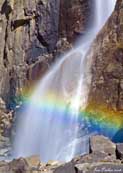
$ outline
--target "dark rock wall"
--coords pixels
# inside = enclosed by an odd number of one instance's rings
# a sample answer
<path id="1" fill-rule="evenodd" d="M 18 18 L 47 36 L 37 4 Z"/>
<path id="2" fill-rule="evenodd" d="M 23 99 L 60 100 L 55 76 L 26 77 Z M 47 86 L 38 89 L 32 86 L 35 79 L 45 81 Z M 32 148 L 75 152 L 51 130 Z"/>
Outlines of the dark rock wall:
<path id="1" fill-rule="evenodd" d="M 79 0 L 71 0 L 67 1 L 61 0 L 25 0 L 1 0 L 0 3 L 0 59 L 0 97 L 12 108 L 15 101 L 16 103 L 15 96 L 20 93 L 23 87 L 27 85 L 27 81 L 35 80 L 40 76 L 47 70 L 57 54 L 57 44 L 59 47 L 58 41 L 64 37 L 68 38 L 68 42 L 66 38 L 62 40 L 66 44 L 62 44 L 60 41 L 61 46 L 66 45 L 66 49 L 70 47 L 69 42 L 73 40 L 74 36 L 73 32 L 75 32 L 75 25 L 77 24 L 78 28 L 84 28 L 86 24 L 88 17 L 89 11 L 83 8 L 88 8 L 89 0 L 84 0 L 80 2 Z M 64 32 L 65 34 L 61 34 Z M 64 26 L 69 25 L 66 27 Z M 65 50 L 65 48 L 62 49 Z"/>
<path id="2" fill-rule="evenodd" d="M 63 37 L 67 37 L 67 39 L 71 42 L 76 40 L 76 38 L 80 37 L 86 31 L 89 20 L 92 15 L 91 7 L 93 2 L 93 0 L 92 1 L 86 0 L 79 0 L 81 1 L 76 0 L 72 0 L 68 1 L 64 0 L 61 0 L 60 7 L 60 23 L 59 28 L 60 36 Z"/>
<path id="3" fill-rule="evenodd" d="M 91 67 L 92 79 L 89 97 L 89 106 L 92 106 L 94 110 L 103 105 L 107 110 L 109 109 L 119 114 L 123 115 L 123 0 L 118 0 L 117 3 L 115 10 L 111 17 L 107 23 L 97 37 L 89 53 L 88 57 L 91 57 L 90 61 L 90 63 L 92 59 Z"/>

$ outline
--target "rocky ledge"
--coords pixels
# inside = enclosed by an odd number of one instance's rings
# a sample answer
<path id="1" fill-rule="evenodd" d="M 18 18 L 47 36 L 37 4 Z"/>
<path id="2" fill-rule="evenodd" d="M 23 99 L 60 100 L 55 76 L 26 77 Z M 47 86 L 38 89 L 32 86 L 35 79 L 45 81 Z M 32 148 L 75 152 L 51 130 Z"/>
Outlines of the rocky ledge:
<path id="1" fill-rule="evenodd" d="M 109 173 L 107 172 L 114 173 L 123 173 L 123 143 L 117 144 L 116 144 L 112 142 L 107 138 L 103 136 L 95 135 L 97 136 L 92 136 L 90 139 L 90 153 L 83 156 L 78 156 L 76 157 L 71 161 L 67 163 L 64 163 L 56 161 L 49 161 L 49 162 L 45 164 L 46 163 L 41 162 L 38 156 L 31 156 L 33 157 L 14 159 L 15 160 L 9 162 L 5 161 L 1 161 L 0 164 L 0 173 L 97 173 Z"/>

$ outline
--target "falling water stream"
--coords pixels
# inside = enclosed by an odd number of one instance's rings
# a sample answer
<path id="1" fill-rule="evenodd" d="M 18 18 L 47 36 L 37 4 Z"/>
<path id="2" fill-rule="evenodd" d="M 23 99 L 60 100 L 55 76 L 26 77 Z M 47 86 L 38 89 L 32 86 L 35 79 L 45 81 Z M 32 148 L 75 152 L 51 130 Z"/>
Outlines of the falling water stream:
<path id="1" fill-rule="evenodd" d="M 80 106 L 83 110 L 86 106 L 87 98 L 89 89 L 85 81 L 86 80 L 84 76 L 85 70 L 85 64 L 84 64 L 87 52 L 92 42 L 101 28 L 102 28 L 108 18 L 111 14 L 115 6 L 116 0 L 94 0 L 94 9 L 95 15 L 93 23 L 94 27 L 87 33 L 81 42 L 81 45 L 68 53 L 57 62 L 37 85 L 26 107 L 21 113 L 18 125 L 17 132 L 14 144 L 14 155 L 15 157 L 35 155 L 36 154 L 40 155 L 42 161 L 55 160 L 68 161 L 72 159 L 75 155 L 81 154 L 88 153 L 89 137 L 91 135 L 88 131 L 87 124 L 83 119 L 80 124 L 79 118 L 79 114 Z"/>

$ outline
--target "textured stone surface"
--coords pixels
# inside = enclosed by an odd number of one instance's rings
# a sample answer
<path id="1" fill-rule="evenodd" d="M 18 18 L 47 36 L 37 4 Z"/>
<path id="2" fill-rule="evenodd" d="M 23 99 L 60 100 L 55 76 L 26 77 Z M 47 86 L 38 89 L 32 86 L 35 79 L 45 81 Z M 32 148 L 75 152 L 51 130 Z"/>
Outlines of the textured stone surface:
<path id="1" fill-rule="evenodd" d="M 115 156 L 116 150 L 116 145 L 112 142 L 106 137 L 97 135 L 98 136 L 92 136 L 90 140 L 91 151 L 94 153 L 98 152 L 99 153 L 104 153 L 110 155 Z"/>
<path id="2" fill-rule="evenodd" d="M 87 56 L 88 61 L 87 64 L 87 69 L 90 69 L 87 73 L 88 85 L 90 86 L 90 90 L 89 92 L 87 109 L 86 110 L 90 116 L 94 117 L 95 121 L 98 120 L 97 123 L 98 124 L 100 129 L 99 133 L 104 134 L 105 132 L 106 136 L 107 131 L 102 128 L 101 126 L 103 122 L 107 124 L 107 128 L 116 129 L 116 135 L 112 133 L 113 131 L 111 130 L 112 135 L 112 140 L 115 142 L 123 142 L 123 89 L 122 85 L 123 77 L 123 0 L 118 0 L 115 9 L 113 13 L 107 22 L 104 27 L 97 36 L 97 37 L 94 41 L 91 48 L 90 49 Z M 88 79 L 88 75 L 89 73 L 89 77 Z M 108 124 L 108 123 L 112 125 L 108 125 Z"/>
<path id="3" fill-rule="evenodd" d="M 89 20 L 91 16 L 90 10 L 91 12 L 91 8 L 92 2 L 91 4 L 90 0 L 71 0 L 67 1 L 65 0 L 61 0 L 60 3 L 60 24 L 59 29 L 61 38 L 62 37 L 67 37 L 70 42 L 74 40 L 74 42 L 76 38 L 79 37 L 84 34 L 85 30 L 87 29 L 87 25 Z"/>
<path id="4" fill-rule="evenodd" d="M 89 103 L 91 106 L 92 104 L 94 109 L 98 108 L 96 107 L 98 102 L 98 106 L 105 106 L 106 108 L 120 113 L 123 114 L 123 89 L 122 85 L 123 81 L 123 2 L 122 0 L 118 0 L 117 3 L 115 10 L 113 14 L 107 23 L 97 37 L 89 53 L 89 55 L 92 59 L 91 68 L 92 75 L 91 90 L 90 88 Z"/>
<path id="5" fill-rule="evenodd" d="M 71 163 L 68 163 L 59 167 L 54 170 L 54 173 L 64 173 L 68 172 L 71 173 L 75 173 L 74 165 L 71 161 Z"/>
<path id="6" fill-rule="evenodd" d="M 0 61 L 0 110 L 3 112 L 0 112 L 1 116 L 4 115 L 9 115 L 8 110 L 14 109 L 19 102 L 18 96 L 22 93 L 26 85 L 26 93 L 29 87 L 34 85 L 35 81 L 42 77 L 49 68 L 56 58 L 62 54 L 64 54 L 67 50 L 72 48 L 71 42 L 74 38 L 74 31 L 78 16 L 82 19 L 79 20 L 79 27 L 85 27 L 88 20 L 84 20 L 89 18 L 89 10 L 87 13 L 87 9 L 89 9 L 89 0 L 84 0 L 80 2 L 79 0 L 71 0 L 68 2 L 60 0 L 28 0 L 24 1 L 8 0 L 1 0 L 0 3 Z M 0 134 L 2 125 L 2 129 L 6 126 L 6 132 L 1 131 L 6 135 L 10 133 L 11 124 L 6 117 L 2 122 L 0 117 Z M 66 24 L 66 14 L 69 5 L 69 9 L 68 13 L 70 17 L 69 24 L 67 28 L 63 28 L 63 32 L 68 34 L 61 34 L 62 25 L 65 26 Z M 74 23 L 74 27 L 70 26 Z"/>
<path id="7" fill-rule="evenodd" d="M 0 96 L 7 105 L 7 107 L 12 109 L 16 104 L 17 100 L 15 98 L 18 94 L 22 92 L 22 88 L 26 85 L 27 86 L 29 81 L 33 81 L 42 76 L 49 67 L 54 60 L 56 56 L 62 53 L 67 49 L 71 47 L 67 39 L 63 41 L 62 37 L 70 37 L 73 41 L 75 26 L 79 20 L 79 28 L 85 26 L 86 24 L 85 18 L 89 18 L 89 10 L 88 12 L 89 5 L 88 0 L 84 0 L 80 2 L 79 0 L 70 0 L 69 2 L 58 0 L 30 0 L 23 1 L 7 0 L 0 0 L 0 39 L 1 37 L 0 47 Z M 66 18 L 66 11 L 69 16 L 69 23 L 67 23 Z M 64 30 L 61 30 L 67 34 L 61 34 L 60 28 Z M 69 27 L 66 28 L 61 26 L 66 26 L 66 22 Z M 78 19 L 80 16 L 80 20 Z"/>
<path id="8" fill-rule="evenodd" d="M 45 61 L 49 62 L 50 56 L 47 59 L 41 56 L 45 53 L 46 55 L 55 48 L 55 45 L 58 39 L 58 27 L 59 5 L 59 1 L 55 2 L 56 1 L 33 1 L 19 1 L 15 2 L 15 1 L 10 0 L 8 1 L 0 1 L 1 15 L 1 47 L 0 51 L 1 51 L 0 55 L 1 61 L 0 65 L 1 69 L 1 90 L 0 94 L 3 99 L 8 103 L 8 105 L 12 107 L 13 105 L 9 105 L 10 101 L 14 103 L 15 96 L 22 88 L 26 83 L 28 79 L 28 75 L 27 74 L 30 69 L 35 69 L 38 61 L 39 67 L 40 72 L 44 68 L 46 63 L 41 61 Z"/>

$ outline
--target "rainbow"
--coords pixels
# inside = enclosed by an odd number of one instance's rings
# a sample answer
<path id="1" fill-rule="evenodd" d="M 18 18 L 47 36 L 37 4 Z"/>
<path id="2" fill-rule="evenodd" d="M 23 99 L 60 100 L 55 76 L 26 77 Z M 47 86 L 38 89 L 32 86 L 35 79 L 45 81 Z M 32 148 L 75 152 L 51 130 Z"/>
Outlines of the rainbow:
<path id="1" fill-rule="evenodd" d="M 32 104 L 31 96 L 32 90 L 29 94 L 26 90 L 21 96 L 21 100 L 27 105 L 29 105 L 31 104 L 36 107 L 40 109 L 42 107 L 46 114 L 46 112 L 50 112 L 53 110 L 55 110 L 58 119 L 60 119 L 60 116 L 64 116 L 65 120 L 65 123 L 67 123 L 71 117 L 76 120 L 77 117 L 79 123 L 86 123 L 87 125 L 88 131 L 91 133 L 96 133 L 104 135 L 109 137 L 112 138 L 117 135 L 120 130 L 121 130 L 121 135 L 117 138 L 122 138 L 122 139 L 116 139 L 116 142 L 122 140 L 123 142 L 123 115 L 118 112 L 115 112 L 112 110 L 107 109 L 106 107 L 101 105 L 95 106 L 92 104 L 89 106 L 84 110 L 80 108 L 79 111 L 78 115 L 73 114 L 72 110 L 69 105 L 62 97 L 63 96 L 57 96 L 56 98 L 56 94 L 52 92 L 49 93 L 43 98 L 35 100 Z M 94 108 L 97 107 L 96 109 Z"/>

